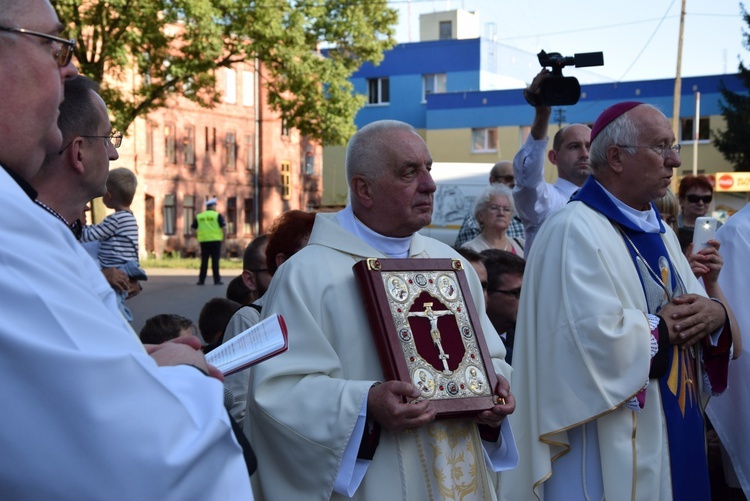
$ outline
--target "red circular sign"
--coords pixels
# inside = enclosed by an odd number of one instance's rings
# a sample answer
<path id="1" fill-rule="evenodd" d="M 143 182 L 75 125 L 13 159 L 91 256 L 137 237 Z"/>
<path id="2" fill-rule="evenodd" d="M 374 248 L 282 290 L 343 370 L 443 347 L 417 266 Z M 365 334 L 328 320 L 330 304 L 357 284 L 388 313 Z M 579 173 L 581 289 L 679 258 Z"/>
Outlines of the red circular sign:
<path id="1" fill-rule="evenodd" d="M 718 181 L 719 186 L 723 189 L 729 189 L 733 186 L 734 182 L 733 176 L 726 174 L 720 177 Z"/>

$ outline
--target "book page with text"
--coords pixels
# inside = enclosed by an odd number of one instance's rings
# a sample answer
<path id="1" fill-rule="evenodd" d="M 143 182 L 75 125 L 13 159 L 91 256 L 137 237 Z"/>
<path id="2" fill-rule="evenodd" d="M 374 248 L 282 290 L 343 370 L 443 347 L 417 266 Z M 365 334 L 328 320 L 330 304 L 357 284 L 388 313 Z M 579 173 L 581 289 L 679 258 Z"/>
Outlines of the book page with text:
<path id="1" fill-rule="evenodd" d="M 243 369 L 281 352 L 286 350 L 287 346 L 286 328 L 282 316 L 274 314 L 222 344 L 206 355 L 206 361 L 215 366 L 225 375 L 233 373 Z"/>

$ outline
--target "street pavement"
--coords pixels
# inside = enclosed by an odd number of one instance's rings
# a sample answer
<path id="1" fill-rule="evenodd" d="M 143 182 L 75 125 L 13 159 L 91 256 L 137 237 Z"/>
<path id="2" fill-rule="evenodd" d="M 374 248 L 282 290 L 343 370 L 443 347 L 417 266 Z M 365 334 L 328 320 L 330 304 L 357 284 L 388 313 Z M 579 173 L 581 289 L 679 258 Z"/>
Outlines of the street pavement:
<path id="1" fill-rule="evenodd" d="M 138 295 L 126 301 L 126 304 L 133 314 L 133 320 L 131 324 L 136 333 L 140 332 L 146 320 L 152 316 L 163 313 L 171 313 L 180 315 L 190 319 L 197 325 L 201 308 L 210 299 L 216 297 L 225 297 L 227 285 L 231 279 L 240 274 L 241 270 L 222 270 L 222 277 L 223 285 L 214 285 L 210 273 L 206 281 L 206 285 L 196 286 L 198 270 L 180 269 L 150 268 L 145 270 L 149 279 L 142 283 L 143 289 Z"/>

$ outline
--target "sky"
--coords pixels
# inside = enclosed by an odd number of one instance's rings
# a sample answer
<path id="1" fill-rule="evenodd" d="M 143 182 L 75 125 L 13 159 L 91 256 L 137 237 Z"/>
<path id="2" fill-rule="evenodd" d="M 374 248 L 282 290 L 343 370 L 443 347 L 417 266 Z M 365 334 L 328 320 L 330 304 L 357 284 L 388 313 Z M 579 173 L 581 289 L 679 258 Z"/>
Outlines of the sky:
<path id="1" fill-rule="evenodd" d="M 605 66 L 586 68 L 613 81 L 649 80 L 676 77 L 681 0 L 388 0 L 389 6 L 400 11 L 396 37 L 398 43 L 419 41 L 419 14 L 461 9 L 479 13 L 482 36 L 494 29 L 498 42 L 535 54 L 542 50 L 569 56 L 579 53 L 603 51 Z M 686 0 L 681 76 L 694 76 L 736 73 L 740 57 L 747 63 L 750 59 L 750 52 L 743 47 L 743 30 L 749 30 L 741 18 L 739 2 L 734 0 Z M 564 76 L 576 76 L 576 69 L 567 67 L 563 71 Z M 528 82 L 532 79 L 540 65 L 529 74 Z"/>

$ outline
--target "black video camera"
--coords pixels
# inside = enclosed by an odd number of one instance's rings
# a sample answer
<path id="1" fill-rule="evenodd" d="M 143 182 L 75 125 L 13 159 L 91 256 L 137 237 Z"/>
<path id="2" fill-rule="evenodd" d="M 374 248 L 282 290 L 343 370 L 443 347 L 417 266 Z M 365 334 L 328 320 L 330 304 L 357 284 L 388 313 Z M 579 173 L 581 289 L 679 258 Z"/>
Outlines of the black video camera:
<path id="1" fill-rule="evenodd" d="M 542 50 L 538 55 L 538 59 L 542 67 L 551 67 L 552 72 L 542 83 L 540 89 L 540 99 L 536 104 L 549 106 L 560 105 L 572 105 L 577 103 L 580 97 L 580 85 L 576 77 L 564 77 L 561 69 L 567 65 L 573 65 L 577 67 L 583 67 L 600 66 L 604 64 L 602 52 L 582 53 L 576 54 L 572 57 L 564 57 L 559 53 L 547 53 Z"/>

